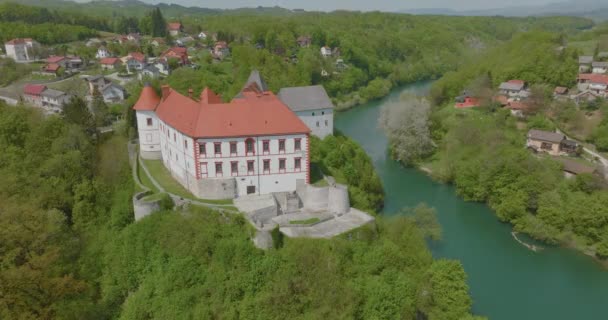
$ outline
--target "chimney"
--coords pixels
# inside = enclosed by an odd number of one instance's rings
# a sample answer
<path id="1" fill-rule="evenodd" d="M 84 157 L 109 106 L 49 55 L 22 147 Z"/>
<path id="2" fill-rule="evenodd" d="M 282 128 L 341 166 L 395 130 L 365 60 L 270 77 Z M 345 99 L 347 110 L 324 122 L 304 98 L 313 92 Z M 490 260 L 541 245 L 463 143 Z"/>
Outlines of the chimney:
<path id="1" fill-rule="evenodd" d="M 170 92 L 171 88 L 167 85 L 163 85 L 161 88 L 162 94 L 162 100 L 164 101 L 168 96 Z"/>
<path id="2" fill-rule="evenodd" d="M 188 92 L 189 98 L 191 98 L 192 100 L 193 96 L 193 89 L 191 88 L 189 88 Z"/>

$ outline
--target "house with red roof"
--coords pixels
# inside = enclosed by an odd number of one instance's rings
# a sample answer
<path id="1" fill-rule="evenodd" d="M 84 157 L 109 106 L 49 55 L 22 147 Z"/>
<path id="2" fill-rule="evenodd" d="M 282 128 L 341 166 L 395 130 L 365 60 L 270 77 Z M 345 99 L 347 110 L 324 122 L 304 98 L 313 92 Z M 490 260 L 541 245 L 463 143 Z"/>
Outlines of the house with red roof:
<path id="1" fill-rule="evenodd" d="M 30 84 L 26 84 L 24 88 L 23 93 L 23 100 L 27 103 L 37 106 L 42 106 L 42 92 L 46 90 L 48 88 L 44 85 Z"/>
<path id="2" fill-rule="evenodd" d="M 168 62 L 168 60 L 173 59 L 177 59 L 180 65 L 185 65 L 189 64 L 189 60 L 188 55 L 187 48 L 183 47 L 172 47 L 167 50 L 162 54 L 160 58 Z"/>
<path id="3" fill-rule="evenodd" d="M 133 52 L 128 55 L 128 57 L 126 61 L 127 70 L 129 73 L 133 73 L 141 71 L 147 66 L 147 60 L 146 56 L 142 53 L 138 52 Z"/>
<path id="4" fill-rule="evenodd" d="M 62 67 L 60 64 L 56 63 L 49 63 L 42 67 L 41 73 L 43 74 L 57 76 L 62 68 Z"/>
<path id="5" fill-rule="evenodd" d="M 5 43 L 5 51 L 7 56 L 18 62 L 23 62 L 32 61 L 37 59 L 36 54 L 36 50 L 40 47 L 39 43 L 30 38 L 16 38 L 18 39 L 13 39 Z"/>
<path id="6" fill-rule="evenodd" d="M 217 41 L 214 46 L 212 52 L 213 55 L 217 58 L 221 59 L 226 57 L 229 56 L 230 52 L 229 48 L 226 42 L 227 41 Z"/>
<path id="7" fill-rule="evenodd" d="M 114 57 L 110 57 L 108 58 L 104 58 L 100 59 L 100 63 L 102 70 L 111 70 L 118 69 L 122 65 L 122 61 L 118 58 Z"/>
<path id="8" fill-rule="evenodd" d="M 579 74 L 578 79 L 577 77 L 578 88 L 581 94 L 588 91 L 593 95 L 604 98 L 608 97 L 608 75 L 602 74 L 597 74 L 589 73 L 587 74 Z"/>
<path id="9" fill-rule="evenodd" d="M 167 29 L 168 29 L 170 35 L 176 37 L 174 36 L 178 36 L 183 30 L 183 25 L 179 22 L 170 22 L 172 23 L 168 23 Z"/>
<path id="10" fill-rule="evenodd" d="M 210 199 L 229 199 L 251 195 L 258 195 L 282 192 L 295 192 L 297 183 L 308 184 L 310 180 L 309 157 L 309 141 L 310 129 L 294 112 L 270 91 L 246 90 L 229 102 L 224 102 L 220 96 L 207 87 L 197 96 L 191 89 L 186 96 L 167 86 L 163 86 L 160 95 L 149 86 L 145 86 L 133 108 L 136 112 L 141 157 L 147 159 L 161 159 L 164 165 L 178 182 L 199 198 Z"/>

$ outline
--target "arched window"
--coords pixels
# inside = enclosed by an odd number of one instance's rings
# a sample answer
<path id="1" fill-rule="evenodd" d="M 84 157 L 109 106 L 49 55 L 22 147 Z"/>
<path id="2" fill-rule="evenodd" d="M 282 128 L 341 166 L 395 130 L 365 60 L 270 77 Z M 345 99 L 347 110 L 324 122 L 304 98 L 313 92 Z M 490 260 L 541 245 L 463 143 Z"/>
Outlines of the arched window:
<path id="1" fill-rule="evenodd" d="M 249 138 L 245 140 L 246 152 L 247 155 L 254 154 L 255 154 L 255 144 L 254 139 L 250 138 Z"/>

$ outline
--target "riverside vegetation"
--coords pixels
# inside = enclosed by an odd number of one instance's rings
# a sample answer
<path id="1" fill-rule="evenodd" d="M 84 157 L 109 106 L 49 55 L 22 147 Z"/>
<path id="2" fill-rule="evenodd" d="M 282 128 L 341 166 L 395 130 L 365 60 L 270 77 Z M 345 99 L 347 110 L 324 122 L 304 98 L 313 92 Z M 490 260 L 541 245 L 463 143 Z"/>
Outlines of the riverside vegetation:
<path id="1" fill-rule="evenodd" d="M 431 97 L 438 105 L 429 113 L 419 113 L 417 123 L 428 124 L 429 129 L 423 137 L 434 141 L 436 145 L 431 154 L 424 152 L 417 153 L 405 163 L 420 165 L 431 170 L 433 176 L 445 182 L 454 184 L 459 194 L 467 200 L 487 202 L 501 220 L 511 223 L 516 231 L 524 232 L 546 242 L 571 246 L 602 259 L 608 258 L 608 194 L 605 181 L 597 175 L 582 174 L 571 180 L 564 179 L 560 163 L 548 157 L 537 157 L 524 148 L 528 129 L 554 130 L 557 125 L 571 127 L 576 119 L 572 114 L 594 112 L 596 108 L 605 116 L 608 107 L 600 101 L 575 107 L 570 103 L 552 103 L 551 90 L 555 85 L 572 85 L 577 75 L 576 49 L 555 50 L 564 40 L 558 36 L 544 33 L 532 33 L 519 36 L 483 56 L 474 64 L 467 65 L 437 81 L 431 91 Z M 513 78 L 526 80 L 533 84 L 531 103 L 538 104 L 524 121 L 509 115 L 509 110 L 503 110 L 482 93 L 491 91 L 502 81 Z M 466 110 L 455 109 L 450 99 L 466 88 L 481 95 L 483 107 Z M 404 138 L 390 126 L 386 127 L 394 149 L 398 149 L 414 137 L 406 132 Z M 408 108 L 422 102 L 405 97 L 396 108 Z M 389 109 L 383 112 L 391 116 L 398 115 L 400 119 L 390 119 L 394 122 L 407 121 L 408 114 L 400 115 Z M 604 138 L 591 135 L 588 139 L 593 142 Z M 605 119 L 596 130 L 603 130 Z"/>
<path id="2" fill-rule="evenodd" d="M 411 216 L 387 219 L 379 218 L 374 226 L 367 226 L 331 240 L 285 239 L 281 248 L 262 251 L 255 248 L 250 239 L 253 230 L 240 215 L 226 215 L 203 208 L 193 207 L 160 212 L 134 224 L 131 199 L 135 190 L 127 155 L 125 129 L 110 138 L 100 139 L 89 127 L 76 123 L 87 107 L 77 100 L 71 103 L 69 115 L 43 117 L 37 110 L 0 104 L 0 194 L 0 262 L 0 317 L 10 319 L 142 319 L 146 318 L 301 319 L 413 319 L 424 314 L 430 319 L 482 319 L 470 315 L 471 302 L 463 268 L 458 261 L 433 259 L 425 243 L 425 238 L 437 239 L 440 235 L 432 209 L 424 206 L 413 209 Z M 341 136 L 324 141 L 315 156 L 331 167 L 339 159 L 345 166 L 368 173 L 371 164 L 350 141 Z M 361 201 L 362 206 L 376 206 L 381 197 Z M 345 152 L 336 154 L 331 150 L 337 146 Z M 353 179 L 346 172 L 345 179 Z"/>

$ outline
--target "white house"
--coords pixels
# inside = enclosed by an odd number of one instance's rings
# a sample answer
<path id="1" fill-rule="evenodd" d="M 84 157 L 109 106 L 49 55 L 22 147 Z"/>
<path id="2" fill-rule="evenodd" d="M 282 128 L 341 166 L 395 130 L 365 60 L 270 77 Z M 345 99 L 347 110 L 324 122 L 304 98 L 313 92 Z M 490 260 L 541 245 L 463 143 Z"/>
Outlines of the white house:
<path id="1" fill-rule="evenodd" d="M 595 96 L 604 98 L 608 96 L 608 75 L 600 74 L 579 74 L 578 79 L 578 83 L 577 87 L 581 93 L 588 91 Z M 587 95 L 587 98 L 591 98 L 591 96 Z"/>
<path id="2" fill-rule="evenodd" d="M 220 97 L 207 88 L 195 99 L 192 94 L 185 96 L 167 86 L 163 86 L 161 98 L 151 87 L 147 86 L 143 90 L 135 106 L 140 142 L 140 153 L 143 158 L 162 159 L 163 163 L 177 181 L 199 198 L 212 199 L 227 199 L 253 194 L 264 194 L 295 191 L 297 180 L 309 182 L 309 128 L 271 92 L 244 92 L 241 97 L 233 99 L 231 103 L 223 103 Z"/>
<path id="3" fill-rule="evenodd" d="M 115 84 L 110 80 L 101 75 L 95 76 L 90 76 L 86 78 L 89 86 L 89 95 L 92 96 L 96 89 L 102 95 L 106 103 L 112 103 L 120 101 L 126 99 L 126 90 L 122 86 Z"/>
<path id="4" fill-rule="evenodd" d="M 69 102 L 71 96 L 64 92 L 58 90 L 50 89 L 46 89 L 41 93 L 42 99 L 42 106 L 56 113 L 63 111 L 63 106 Z"/>
<path id="5" fill-rule="evenodd" d="M 328 57 L 332 56 L 332 49 L 330 47 L 326 46 L 325 46 L 320 49 L 320 51 L 322 56 L 324 57 Z"/>
<path id="6" fill-rule="evenodd" d="M 97 49 L 96 58 L 97 59 L 107 58 L 112 56 L 111 54 L 105 46 L 101 46 Z"/>
<path id="7" fill-rule="evenodd" d="M 608 62 L 604 62 L 594 61 L 592 64 L 592 73 L 597 74 L 606 74 L 608 71 Z"/>
<path id="8" fill-rule="evenodd" d="M 5 51 L 7 56 L 13 59 L 18 62 L 23 62 L 32 61 L 37 59 L 35 51 L 41 46 L 35 41 L 29 38 L 22 39 L 18 38 L 9 41 L 5 43 Z"/>
<path id="9" fill-rule="evenodd" d="M 148 65 L 139 73 L 138 77 L 141 81 L 145 78 L 155 79 L 160 77 L 160 72 L 158 68 L 152 65 Z"/>
<path id="10" fill-rule="evenodd" d="M 501 83 L 499 87 L 499 91 L 501 95 L 509 96 L 507 97 L 511 98 L 525 98 L 529 96 L 529 92 L 526 89 L 526 85 L 525 81 L 521 80 L 509 80 L 509 81 Z"/>
<path id="11" fill-rule="evenodd" d="M 289 107 L 310 129 L 314 135 L 322 139 L 329 135 L 333 135 L 333 126 L 334 106 L 322 85 L 317 85 L 313 86 L 282 88 L 278 94 L 279 99 Z"/>
<path id="12" fill-rule="evenodd" d="M 128 73 L 133 73 L 141 71 L 147 66 L 147 60 L 144 54 L 142 53 L 137 52 L 134 52 L 130 53 L 126 62 L 127 68 Z"/>
<path id="13" fill-rule="evenodd" d="M 591 69 L 594 57 L 592 56 L 579 56 L 579 73 L 586 73 L 590 71 Z"/>
<path id="14" fill-rule="evenodd" d="M 170 35 L 174 37 L 179 35 L 183 30 L 183 27 L 181 23 L 178 22 L 168 23 L 168 30 Z"/>
<path id="15" fill-rule="evenodd" d="M 207 34 L 203 31 L 202 31 L 198 34 L 198 38 L 203 40 L 207 39 Z"/>

